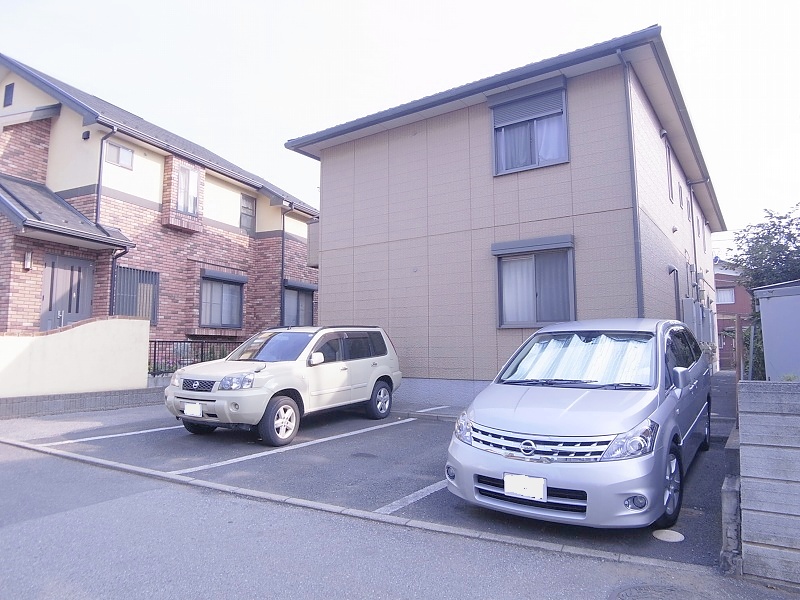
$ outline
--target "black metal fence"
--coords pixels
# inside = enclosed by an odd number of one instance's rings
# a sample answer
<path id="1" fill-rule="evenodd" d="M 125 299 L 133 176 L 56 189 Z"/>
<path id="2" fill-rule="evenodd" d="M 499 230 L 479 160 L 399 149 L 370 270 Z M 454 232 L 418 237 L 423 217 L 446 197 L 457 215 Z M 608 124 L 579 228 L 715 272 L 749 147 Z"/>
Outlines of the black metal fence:
<path id="1" fill-rule="evenodd" d="M 150 351 L 148 367 L 149 374 L 154 376 L 172 373 L 179 368 L 190 364 L 227 357 L 242 342 L 230 341 L 150 341 Z"/>

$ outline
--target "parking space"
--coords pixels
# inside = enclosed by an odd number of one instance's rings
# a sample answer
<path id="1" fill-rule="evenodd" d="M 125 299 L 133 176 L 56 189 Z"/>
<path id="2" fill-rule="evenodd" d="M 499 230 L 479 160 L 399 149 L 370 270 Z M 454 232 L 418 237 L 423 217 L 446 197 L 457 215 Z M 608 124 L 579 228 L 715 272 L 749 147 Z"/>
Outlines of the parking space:
<path id="1" fill-rule="evenodd" d="M 657 538 L 652 529 L 624 530 L 599 530 L 534 521 L 469 506 L 444 488 L 443 468 L 453 425 L 451 421 L 428 418 L 423 414 L 400 414 L 379 421 L 367 420 L 359 409 L 308 416 L 292 444 L 278 449 L 260 444 L 254 432 L 218 430 L 209 435 L 191 435 L 159 405 L 104 413 L 88 413 L 0 422 L 0 440 L 96 460 L 121 469 L 128 467 L 181 476 L 243 490 L 299 499 L 445 526 L 476 534 L 488 533 L 572 548 L 711 566 L 717 563 L 721 545 L 720 506 L 723 452 L 720 442 L 698 457 L 687 477 L 684 504 L 679 521 L 667 537 L 683 540 L 672 542 Z"/>

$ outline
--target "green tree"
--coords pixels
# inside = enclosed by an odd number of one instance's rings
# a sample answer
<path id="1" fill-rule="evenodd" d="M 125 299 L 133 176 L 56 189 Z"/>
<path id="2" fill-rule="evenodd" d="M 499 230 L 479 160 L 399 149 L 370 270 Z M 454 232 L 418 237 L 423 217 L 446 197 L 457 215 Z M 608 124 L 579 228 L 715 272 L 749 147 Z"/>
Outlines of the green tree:
<path id="1" fill-rule="evenodd" d="M 749 226 L 735 235 L 737 249 L 732 261 L 741 272 L 740 282 L 750 291 L 758 287 L 800 279 L 800 204 L 796 204 L 787 214 L 781 214 L 765 209 L 766 218 L 764 222 Z"/>
<path id="2" fill-rule="evenodd" d="M 731 260 L 741 273 L 740 283 L 751 292 L 758 287 L 800 279 L 800 204 L 797 204 L 784 215 L 765 209 L 766 218 L 764 222 L 749 226 L 735 235 L 737 250 Z M 755 298 L 751 321 L 755 327 L 755 340 L 746 340 L 745 357 L 750 355 L 750 344 L 754 344 L 752 372 L 754 379 L 766 379 L 761 331 L 760 314 L 755 309 Z"/>

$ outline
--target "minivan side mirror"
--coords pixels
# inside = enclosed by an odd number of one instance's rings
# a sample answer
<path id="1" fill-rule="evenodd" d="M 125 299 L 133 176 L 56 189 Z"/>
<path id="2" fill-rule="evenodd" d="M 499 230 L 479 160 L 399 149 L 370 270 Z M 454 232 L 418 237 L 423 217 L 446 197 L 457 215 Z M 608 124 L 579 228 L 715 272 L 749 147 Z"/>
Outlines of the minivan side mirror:
<path id="1" fill-rule="evenodd" d="M 672 370 L 672 379 L 673 383 L 677 389 L 683 389 L 687 387 L 691 384 L 691 380 L 690 369 L 683 367 L 674 367 Z"/>
<path id="2" fill-rule="evenodd" d="M 325 360 L 324 356 L 322 352 L 313 352 L 310 356 L 308 360 L 309 366 L 315 366 L 319 364 L 322 364 Z"/>

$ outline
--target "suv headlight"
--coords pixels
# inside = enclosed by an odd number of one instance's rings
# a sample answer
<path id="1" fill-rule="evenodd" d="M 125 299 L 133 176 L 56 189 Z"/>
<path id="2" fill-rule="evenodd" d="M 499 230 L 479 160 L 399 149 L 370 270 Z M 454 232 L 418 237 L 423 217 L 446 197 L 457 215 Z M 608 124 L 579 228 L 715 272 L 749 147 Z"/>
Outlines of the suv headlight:
<path id="1" fill-rule="evenodd" d="M 457 439 L 469 445 L 472 445 L 472 423 L 467 417 L 466 412 L 463 412 L 456 421 L 454 434 Z"/>
<path id="2" fill-rule="evenodd" d="M 170 385 L 176 387 L 180 388 L 182 384 L 182 377 L 180 371 L 175 371 L 172 375 L 170 383 Z"/>
<path id="3" fill-rule="evenodd" d="M 255 375 L 253 372 L 247 372 L 243 373 L 237 373 L 223 377 L 218 388 L 220 390 L 231 390 L 248 389 L 252 388 Z"/>
<path id="4" fill-rule="evenodd" d="M 620 434 L 616 437 L 603 454 L 601 461 L 608 461 L 634 458 L 653 453 L 659 425 L 650 419 L 645 419 L 643 422 L 626 433 Z"/>

